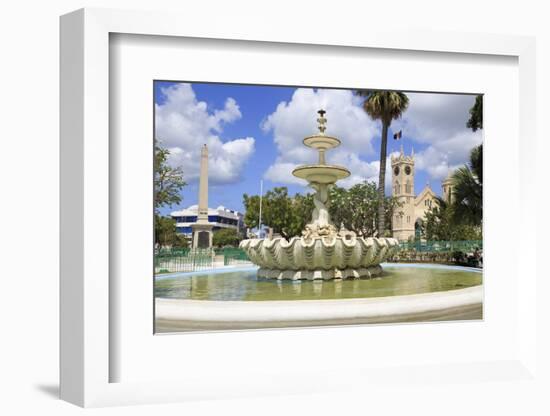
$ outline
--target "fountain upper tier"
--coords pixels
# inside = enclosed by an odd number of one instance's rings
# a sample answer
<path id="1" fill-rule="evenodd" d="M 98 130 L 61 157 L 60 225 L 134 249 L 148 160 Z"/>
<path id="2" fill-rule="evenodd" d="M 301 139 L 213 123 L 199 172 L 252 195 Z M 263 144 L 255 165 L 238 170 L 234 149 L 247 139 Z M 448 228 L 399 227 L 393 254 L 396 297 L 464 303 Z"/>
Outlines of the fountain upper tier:
<path id="1" fill-rule="evenodd" d="M 292 173 L 296 177 L 304 179 L 310 183 L 332 184 L 341 179 L 348 177 L 351 173 L 345 167 L 333 165 L 303 165 L 294 169 Z"/>
<path id="2" fill-rule="evenodd" d="M 328 150 L 336 147 L 340 145 L 341 143 L 339 139 L 331 136 L 326 136 L 322 134 L 310 136 L 303 139 L 303 143 L 310 148 L 314 148 L 318 150 Z"/>
<path id="3" fill-rule="evenodd" d="M 326 128 L 325 124 L 327 120 L 324 116 L 325 110 L 319 110 L 320 117 L 317 121 L 319 122 L 319 134 L 314 135 L 304 138 L 303 142 L 306 146 L 318 150 L 319 154 L 319 160 L 318 164 L 306 165 L 299 166 L 293 170 L 292 174 L 299 178 L 304 179 L 310 183 L 327 184 L 325 185 L 333 184 L 339 180 L 348 177 L 350 174 L 349 170 L 342 166 L 326 164 L 325 156 L 325 152 L 340 145 L 340 140 L 335 137 L 325 135 L 324 132 Z"/>

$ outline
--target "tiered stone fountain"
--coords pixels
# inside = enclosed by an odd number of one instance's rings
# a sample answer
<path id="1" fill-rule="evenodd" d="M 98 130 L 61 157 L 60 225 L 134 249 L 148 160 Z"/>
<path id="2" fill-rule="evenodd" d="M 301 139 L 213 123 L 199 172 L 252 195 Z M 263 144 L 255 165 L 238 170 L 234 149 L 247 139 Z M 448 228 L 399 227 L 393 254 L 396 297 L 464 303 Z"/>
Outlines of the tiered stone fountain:
<path id="1" fill-rule="evenodd" d="M 253 263 L 260 266 L 257 276 L 268 278 L 297 280 L 367 278 L 379 275 L 382 271 L 380 264 L 397 251 L 399 246 L 397 240 L 392 238 L 366 238 L 357 236 L 354 232 L 343 229 L 338 230 L 331 221 L 328 209 L 330 202 L 328 196 L 329 190 L 339 180 L 347 177 L 351 174 L 345 167 L 326 164 L 325 152 L 340 145 L 338 138 L 325 135 L 326 125 L 325 110 L 319 110 L 318 124 L 319 133 L 305 138 L 303 142 L 307 146 L 319 151 L 319 164 L 300 166 L 293 170 L 292 175 L 306 180 L 315 191 L 314 200 L 314 209 L 311 223 L 307 224 L 300 237 L 294 237 L 288 241 L 284 238 L 262 239 L 248 239 L 241 242 L 240 247 L 244 249 Z"/>

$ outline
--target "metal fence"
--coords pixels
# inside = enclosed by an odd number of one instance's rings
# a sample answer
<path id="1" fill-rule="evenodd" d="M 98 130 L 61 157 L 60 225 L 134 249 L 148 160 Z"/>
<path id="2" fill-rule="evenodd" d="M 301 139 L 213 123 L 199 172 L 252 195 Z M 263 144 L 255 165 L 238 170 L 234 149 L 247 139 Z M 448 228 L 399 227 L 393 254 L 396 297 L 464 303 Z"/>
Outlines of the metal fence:
<path id="1" fill-rule="evenodd" d="M 400 242 L 400 249 L 403 251 L 413 251 L 425 253 L 441 253 L 446 252 L 450 253 L 459 251 L 465 253 L 472 252 L 476 250 L 482 250 L 483 246 L 483 240 L 449 241 L 421 241 Z"/>
<path id="2" fill-rule="evenodd" d="M 163 248 L 156 251 L 154 257 L 155 269 L 155 273 L 163 273 L 186 272 L 196 271 L 237 264 L 245 264 L 250 262 L 246 254 L 243 250 L 236 248 L 212 249 L 173 248 L 171 249 Z"/>
<path id="3" fill-rule="evenodd" d="M 192 251 L 188 249 L 176 249 L 174 250 L 162 250 L 155 254 L 155 273 L 184 272 L 208 269 L 213 267 L 214 258 L 214 253 L 211 251 L 200 250 Z"/>
<path id="4" fill-rule="evenodd" d="M 206 249 L 174 248 L 170 249 L 163 248 L 155 252 L 155 273 L 189 272 L 227 266 L 243 264 L 249 264 L 250 260 L 244 251 L 238 248 Z M 455 252 L 470 253 L 476 250 L 482 250 L 483 246 L 482 240 L 469 240 L 467 241 L 422 241 L 400 242 L 400 251 L 389 261 L 416 261 L 439 262 L 453 262 Z"/>

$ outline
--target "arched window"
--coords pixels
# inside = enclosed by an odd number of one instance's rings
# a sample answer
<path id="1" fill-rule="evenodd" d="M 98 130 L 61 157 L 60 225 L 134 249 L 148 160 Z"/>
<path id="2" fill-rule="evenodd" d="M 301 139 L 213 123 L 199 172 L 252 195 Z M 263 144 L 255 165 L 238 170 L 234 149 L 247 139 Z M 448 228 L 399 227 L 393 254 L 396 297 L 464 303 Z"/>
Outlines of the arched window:
<path id="1" fill-rule="evenodd" d="M 406 193 L 410 193 L 411 191 L 411 186 L 410 181 L 407 181 L 406 186 Z"/>
<path id="2" fill-rule="evenodd" d="M 400 183 L 397 181 L 395 185 L 395 189 L 394 192 L 397 196 L 400 192 Z"/>

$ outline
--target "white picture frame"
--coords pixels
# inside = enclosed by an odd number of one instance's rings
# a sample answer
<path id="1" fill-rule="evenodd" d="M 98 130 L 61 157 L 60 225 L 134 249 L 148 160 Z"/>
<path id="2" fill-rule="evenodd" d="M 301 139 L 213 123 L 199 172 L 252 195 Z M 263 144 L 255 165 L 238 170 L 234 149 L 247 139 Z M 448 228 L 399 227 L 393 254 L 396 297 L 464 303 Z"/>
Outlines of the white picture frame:
<path id="1" fill-rule="evenodd" d="M 110 90 L 109 67 L 109 36 L 114 33 L 136 35 L 215 39 L 254 42 L 278 42 L 284 50 L 285 44 L 330 45 L 334 47 L 433 52 L 441 54 L 497 55 L 517 58 L 519 71 L 519 140 L 535 144 L 535 43 L 533 38 L 502 35 L 422 32 L 363 28 L 359 37 L 356 32 L 326 29 L 322 33 L 290 28 L 282 32 L 275 24 L 256 27 L 245 35 L 233 33 L 230 22 L 208 27 L 192 21 L 182 25 L 179 14 L 92 9 L 83 9 L 61 17 L 61 340 L 61 398 L 81 406 L 98 406 L 237 397 L 289 393 L 331 392 L 361 386 L 389 383 L 398 378 L 402 383 L 456 381 L 480 383 L 484 380 L 512 381 L 537 380 L 536 345 L 536 286 L 537 272 L 531 243 L 536 240 L 536 216 L 521 214 L 518 226 L 524 231 L 517 242 L 517 264 L 522 264 L 523 278 L 517 292 L 517 332 L 513 334 L 518 344 L 507 356 L 494 361 L 442 362 L 437 365 L 418 362 L 414 370 L 384 367 L 363 369 L 333 368 L 326 373 L 326 382 L 314 371 L 266 373 L 264 378 L 247 378 L 246 374 L 237 379 L 231 374 L 223 374 L 215 381 L 198 373 L 178 380 L 147 378 L 141 381 L 113 381 L 112 368 L 120 358 L 112 347 L 113 328 L 110 324 L 112 312 L 121 306 L 114 305 L 112 293 L 118 291 L 109 278 L 113 266 L 109 251 L 110 239 L 109 228 L 113 223 L 109 202 L 110 174 L 113 168 L 109 153 L 109 104 Z M 519 189 L 513 189 L 518 202 L 517 213 L 526 212 L 528 206 L 534 203 L 534 183 L 527 175 L 530 158 L 525 145 L 518 150 Z M 303 335 L 320 339 L 335 330 L 327 329 L 323 331 Z M 164 343 L 172 342 L 166 337 Z"/>

